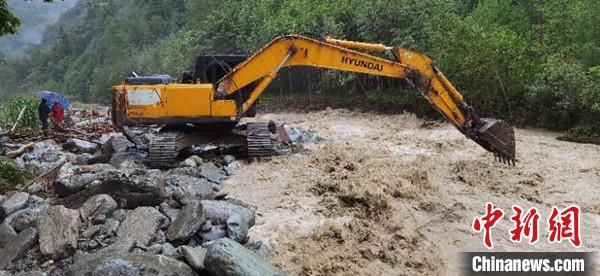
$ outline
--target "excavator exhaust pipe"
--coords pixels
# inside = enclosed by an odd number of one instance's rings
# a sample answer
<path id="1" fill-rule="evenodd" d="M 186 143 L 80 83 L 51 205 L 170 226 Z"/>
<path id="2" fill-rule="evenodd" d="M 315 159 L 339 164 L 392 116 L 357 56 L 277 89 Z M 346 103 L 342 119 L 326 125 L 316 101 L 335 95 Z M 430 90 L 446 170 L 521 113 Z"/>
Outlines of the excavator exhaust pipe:
<path id="1" fill-rule="evenodd" d="M 515 165 L 515 136 L 513 127 L 505 121 L 493 119 L 482 119 L 479 120 L 478 127 L 475 128 L 472 139 L 484 148 L 494 154 L 495 159 L 506 164 L 510 164 Z"/>

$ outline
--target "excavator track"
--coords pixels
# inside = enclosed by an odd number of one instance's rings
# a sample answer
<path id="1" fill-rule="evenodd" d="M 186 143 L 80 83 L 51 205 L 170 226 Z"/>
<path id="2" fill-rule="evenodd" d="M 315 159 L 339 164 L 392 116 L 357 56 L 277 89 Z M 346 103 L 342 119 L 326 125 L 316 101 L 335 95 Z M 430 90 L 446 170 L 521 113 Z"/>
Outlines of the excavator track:
<path id="1" fill-rule="evenodd" d="M 178 154 L 177 146 L 177 142 L 178 132 L 163 132 L 159 133 L 150 141 L 149 150 L 148 162 L 151 167 L 156 168 L 160 168 L 171 167 L 175 165 L 174 162 Z"/>
<path id="2" fill-rule="evenodd" d="M 273 152 L 273 144 L 270 136 L 270 132 L 266 123 L 248 123 L 246 133 L 247 149 L 247 153 L 249 158 L 261 158 L 268 157 L 272 156 Z"/>

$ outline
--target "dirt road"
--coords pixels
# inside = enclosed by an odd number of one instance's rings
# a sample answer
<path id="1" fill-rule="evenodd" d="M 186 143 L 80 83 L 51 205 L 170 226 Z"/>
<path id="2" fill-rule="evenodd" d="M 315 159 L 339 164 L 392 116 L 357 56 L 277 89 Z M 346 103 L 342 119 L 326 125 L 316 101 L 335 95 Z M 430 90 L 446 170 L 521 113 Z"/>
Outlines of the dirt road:
<path id="1" fill-rule="evenodd" d="M 564 142 L 553 139 L 559 134 L 537 130 L 517 129 L 517 165 L 513 168 L 494 161 L 493 157 L 449 125 L 423 121 L 410 114 L 386 116 L 335 110 L 305 114 L 268 114 L 260 116 L 257 120 L 281 119 L 301 129 L 313 131 L 329 140 L 318 145 L 314 153 L 304 157 L 280 156 L 269 162 L 247 164 L 224 185 L 227 192 L 258 207 L 257 225 L 251 229 L 251 235 L 265 242 L 270 249 L 272 262 L 291 275 L 456 275 L 459 269 L 458 252 L 486 250 L 482 242 L 483 235 L 470 230 L 474 217 L 483 215 L 485 202 L 492 202 L 507 213 L 493 230 L 494 249 L 505 251 L 557 251 L 574 249 L 569 243 L 551 244 L 547 241 L 547 220 L 553 205 L 561 207 L 576 203 L 584 210 L 581 219 L 582 251 L 596 251 L 600 245 L 600 186 L 600 146 Z M 540 213 L 540 241 L 534 244 L 509 242 L 511 207 L 514 203 L 525 208 L 537 207 Z"/>

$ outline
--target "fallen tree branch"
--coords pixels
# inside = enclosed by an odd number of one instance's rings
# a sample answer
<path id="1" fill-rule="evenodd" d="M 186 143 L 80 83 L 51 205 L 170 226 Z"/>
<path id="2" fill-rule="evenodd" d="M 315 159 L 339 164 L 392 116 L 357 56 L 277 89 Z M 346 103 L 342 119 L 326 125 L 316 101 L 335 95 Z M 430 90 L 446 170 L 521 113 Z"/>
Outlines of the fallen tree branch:
<path id="1" fill-rule="evenodd" d="M 52 174 L 53 173 L 55 173 L 63 166 L 68 162 L 71 160 L 65 160 L 56 166 L 50 169 L 44 173 L 36 177 L 28 183 L 21 188 L 20 190 L 23 191 L 33 184 L 34 183 Z"/>
<path id="2" fill-rule="evenodd" d="M 10 158 L 14 158 L 18 157 L 24 153 L 27 150 L 33 147 L 35 143 L 31 142 L 29 143 L 24 145 L 19 148 L 19 149 L 12 151 L 7 152 L 6 156 L 7 156 Z"/>
<path id="3" fill-rule="evenodd" d="M 21 119 L 27 106 L 24 106 L 21 110 L 15 122 L 10 131 L 11 132 L 13 132 L 18 124 L 18 123 Z"/>

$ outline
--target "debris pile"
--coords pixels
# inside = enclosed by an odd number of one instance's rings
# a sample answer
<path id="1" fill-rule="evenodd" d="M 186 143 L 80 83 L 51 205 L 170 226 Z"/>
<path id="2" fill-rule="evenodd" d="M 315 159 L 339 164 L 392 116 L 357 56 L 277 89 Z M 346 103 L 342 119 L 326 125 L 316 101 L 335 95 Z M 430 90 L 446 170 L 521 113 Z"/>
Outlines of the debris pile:
<path id="1" fill-rule="evenodd" d="M 143 275 L 150 272 L 155 275 L 281 275 L 278 269 L 263 260 L 268 251 L 261 242 L 250 237 L 249 230 L 255 224 L 256 208 L 222 193 L 223 180 L 234 173 L 242 164 L 235 156 L 224 154 L 192 155 L 179 163 L 177 167 L 166 170 L 151 169 L 145 165 L 147 149 L 130 141 L 124 134 L 113 132 L 105 117 L 79 111 L 69 118 L 73 129 L 66 128 L 64 132 L 51 134 L 40 139 L 33 135 L 31 139 L 22 134 L 11 134 L 1 143 L 6 152 L 29 145 L 14 158 L 20 166 L 32 172 L 35 177 L 29 183 L 18 185 L 0 197 L 0 275 L 24 273 L 46 275 Z M 299 131 L 283 125 L 291 134 L 280 149 L 281 153 L 300 152 L 301 147 L 292 148 L 293 144 L 306 139 L 316 142 L 316 136 L 305 136 Z M 131 131 L 142 140 L 147 141 L 156 133 L 156 129 L 146 128 Z"/>

